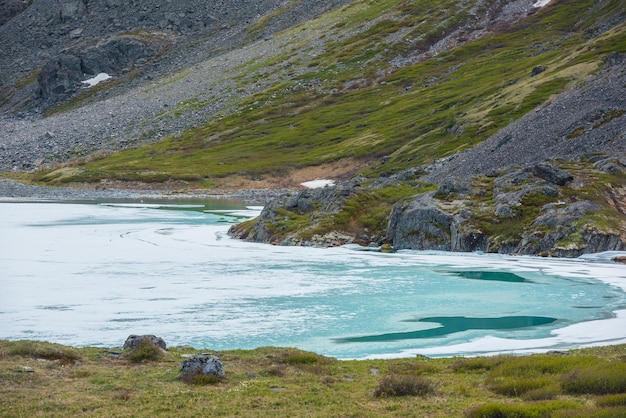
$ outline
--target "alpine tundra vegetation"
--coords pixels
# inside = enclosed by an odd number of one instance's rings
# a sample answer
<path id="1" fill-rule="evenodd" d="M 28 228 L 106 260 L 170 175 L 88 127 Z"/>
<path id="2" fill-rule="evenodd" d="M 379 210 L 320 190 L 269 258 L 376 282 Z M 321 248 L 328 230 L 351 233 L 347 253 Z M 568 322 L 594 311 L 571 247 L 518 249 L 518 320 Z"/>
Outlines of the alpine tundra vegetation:
<path id="1" fill-rule="evenodd" d="M 230 234 L 246 240 L 285 245 L 334 246 L 353 243 L 385 251 L 402 249 L 487 252 L 565 257 L 626 248 L 626 5 L 623 0 L 186 0 L 4 0 L 0 4 L 0 194 L 64 186 L 84 193 L 123 189 L 209 194 L 254 189 L 269 197 L 259 217 L 231 227 Z M 181 376 L 178 363 L 202 351 L 183 346 L 159 350 L 148 347 L 133 355 L 116 348 L 72 347 L 33 341 L 0 341 L 0 416 L 307 416 L 626 417 L 626 353 L 624 345 L 531 355 L 466 358 L 408 358 L 388 360 L 339 360 L 296 349 L 270 347 L 209 353 L 224 364 L 223 376 Z"/>
<path id="2" fill-rule="evenodd" d="M 271 202 L 258 220 L 233 228 L 232 234 L 251 240 L 297 245 L 338 245 L 350 242 L 376 246 L 570 256 L 626 248 L 625 173 L 625 9 L 622 1 L 443 1 L 259 1 L 174 4 L 155 1 L 128 4 L 128 14 L 116 13 L 117 1 L 64 1 L 14 2 L 3 6 L 14 15 L 1 26 L 0 36 L 13 46 L 3 52 L 1 168 L 9 173 L 29 172 L 32 181 L 50 185 L 87 183 L 99 187 L 137 184 L 182 189 L 282 188 L 294 191 Z M 326 177 L 337 182 L 327 190 L 299 190 L 301 182 Z M 34 24 L 41 23 L 52 36 L 42 40 L 44 30 Z M 17 35 L 23 30 L 33 35 L 30 41 Z"/>

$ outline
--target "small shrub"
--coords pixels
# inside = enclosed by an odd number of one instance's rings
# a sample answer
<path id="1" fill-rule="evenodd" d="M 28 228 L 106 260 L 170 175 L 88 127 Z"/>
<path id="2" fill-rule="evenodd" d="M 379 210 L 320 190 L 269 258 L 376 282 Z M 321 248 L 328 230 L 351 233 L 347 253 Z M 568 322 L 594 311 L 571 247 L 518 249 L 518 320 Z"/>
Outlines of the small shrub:
<path id="1" fill-rule="evenodd" d="M 286 357 L 283 361 L 287 364 L 295 365 L 296 364 L 312 364 L 320 362 L 318 356 L 312 353 L 303 353 L 301 354 L 293 354 Z"/>
<path id="2" fill-rule="evenodd" d="M 71 378 L 76 378 L 76 379 L 89 377 L 90 376 L 94 373 L 88 370 L 82 369 L 81 370 L 77 370 L 73 371 L 70 375 Z"/>
<path id="3" fill-rule="evenodd" d="M 622 363 L 611 363 L 603 362 L 594 366 L 579 370 L 574 371 L 563 376 L 562 381 L 562 386 L 564 391 L 570 394 L 590 394 L 601 395 L 626 393 L 626 364 Z"/>
<path id="4" fill-rule="evenodd" d="M 131 395 L 132 393 L 130 389 L 118 389 L 116 393 L 113 395 L 113 399 L 118 401 L 122 401 L 125 402 L 131 399 Z"/>
<path id="5" fill-rule="evenodd" d="M 536 379 L 538 378 L 517 378 L 499 378 L 491 381 L 489 385 L 489 389 L 498 394 L 511 397 L 516 397 L 521 396 L 529 392 L 549 386 L 552 383 L 550 379 L 544 378 Z"/>
<path id="6" fill-rule="evenodd" d="M 583 367 L 593 364 L 593 359 L 589 357 L 556 356 L 552 355 L 536 355 L 532 356 L 511 357 L 508 361 L 503 362 L 493 369 L 491 376 L 498 376 L 539 377 L 545 375 L 551 375 L 563 373 L 576 368 Z"/>
<path id="7" fill-rule="evenodd" d="M 601 408 L 599 409 L 575 409 L 560 411 L 554 414 L 551 418 L 626 418 L 626 408 Z"/>
<path id="8" fill-rule="evenodd" d="M 559 401 L 549 401 L 547 402 L 540 402 L 523 405 L 488 404 L 472 408 L 465 413 L 466 418 L 551 418 L 558 412 L 571 410 L 578 407 L 575 403 Z"/>
<path id="9" fill-rule="evenodd" d="M 530 390 L 523 394 L 522 398 L 527 401 L 531 401 L 552 400 L 562 393 L 557 386 L 553 384 L 553 385 L 541 387 L 536 389 Z"/>
<path id="10" fill-rule="evenodd" d="M 626 394 L 619 394 L 615 395 L 609 395 L 598 398 L 595 402 L 597 406 L 602 407 L 626 407 Z"/>
<path id="11" fill-rule="evenodd" d="M 157 361 L 162 358 L 163 352 L 148 339 L 142 339 L 135 348 L 126 353 L 126 357 L 132 362 L 139 363 L 145 361 Z"/>
<path id="12" fill-rule="evenodd" d="M 382 378 L 379 382 L 379 386 L 375 389 L 374 394 L 375 397 L 409 396 L 425 396 L 435 392 L 433 384 L 428 380 L 422 377 L 413 375 L 394 375 Z"/>
<path id="13" fill-rule="evenodd" d="M 263 374 L 270 376 L 273 376 L 280 377 L 284 376 L 286 372 L 286 368 L 284 365 L 280 364 L 281 365 L 273 365 L 268 368 Z"/>
<path id="14" fill-rule="evenodd" d="M 389 372 L 393 374 L 410 374 L 419 375 L 424 374 L 433 373 L 437 372 L 437 368 L 433 365 L 428 363 L 423 362 L 419 362 L 412 359 L 409 359 L 405 361 L 399 361 L 390 363 L 389 368 Z"/>
<path id="15" fill-rule="evenodd" d="M 289 352 L 285 354 L 282 358 L 282 362 L 286 364 L 293 365 L 307 365 L 322 363 L 329 363 L 330 359 L 320 355 L 314 353 L 302 351 L 298 351 L 294 352 Z"/>
<path id="16" fill-rule="evenodd" d="M 460 373 L 470 372 L 475 371 L 479 372 L 488 371 L 496 367 L 502 363 L 506 359 L 502 356 L 496 357 L 480 357 L 464 359 L 456 360 L 452 367 L 455 372 Z"/>

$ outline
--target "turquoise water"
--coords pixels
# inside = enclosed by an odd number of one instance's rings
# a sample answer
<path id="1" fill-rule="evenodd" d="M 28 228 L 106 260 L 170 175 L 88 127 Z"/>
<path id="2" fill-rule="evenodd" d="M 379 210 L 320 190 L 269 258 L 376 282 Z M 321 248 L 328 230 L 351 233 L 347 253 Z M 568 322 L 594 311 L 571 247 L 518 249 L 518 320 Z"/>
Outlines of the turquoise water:
<path id="1" fill-rule="evenodd" d="M 0 203 L 0 272 L 0 338 L 45 340 L 74 345 L 120 346 L 129 334 L 157 334 L 170 345 L 184 344 L 216 350 L 274 345 L 296 347 L 340 358 L 391 357 L 419 354 L 446 355 L 538 351 L 626 341 L 625 311 L 626 268 L 601 262 L 482 255 L 405 252 L 386 254 L 345 248 L 325 249 L 275 246 L 240 242 L 225 235 L 229 225 L 258 212 L 234 201 L 104 204 Z"/>

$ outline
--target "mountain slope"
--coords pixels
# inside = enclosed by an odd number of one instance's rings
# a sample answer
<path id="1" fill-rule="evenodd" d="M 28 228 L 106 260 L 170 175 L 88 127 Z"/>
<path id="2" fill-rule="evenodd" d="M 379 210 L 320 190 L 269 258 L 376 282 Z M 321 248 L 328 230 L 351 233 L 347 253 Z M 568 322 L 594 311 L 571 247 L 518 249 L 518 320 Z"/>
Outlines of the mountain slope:
<path id="1" fill-rule="evenodd" d="M 263 14 L 226 37 L 208 38 L 222 48 L 206 52 L 207 40 L 172 43 L 169 32 L 118 33 L 103 45 L 123 37 L 145 46 L 151 41 L 163 46 L 163 68 L 134 78 L 133 71 L 47 108 L 45 117 L 3 121 L 1 168 L 39 169 L 35 179 L 49 183 L 86 182 L 105 184 L 111 181 L 178 182 L 189 187 L 222 187 L 234 184 L 244 187 L 297 186 L 299 174 L 331 170 L 339 180 L 362 174 L 334 198 L 330 192 L 302 196 L 274 205 L 275 211 L 252 231 L 242 232 L 251 239 L 305 243 L 332 230 L 367 243 L 393 241 L 394 234 L 386 229 L 395 203 L 434 188 L 455 176 L 510 175 L 508 167 L 559 158 L 584 164 L 572 169 L 598 181 L 605 174 L 589 175 L 593 163 L 587 156 L 599 153 L 619 158 L 603 165 L 623 173 L 625 119 L 623 54 L 626 50 L 626 11 L 622 1 L 554 1 L 538 9 L 531 0 L 442 2 L 388 0 L 373 2 L 363 0 L 350 2 L 321 14 L 318 2 L 294 1 L 268 7 Z M 573 191 L 547 185 L 543 190 L 552 196 L 537 198 L 510 197 L 507 222 L 528 228 L 538 213 L 514 211 L 514 206 L 554 203 L 567 194 L 572 202 L 584 200 Z M 298 10 L 301 24 L 277 33 L 276 19 Z M 622 194 L 601 187 L 593 192 L 593 203 L 609 208 L 606 193 L 620 201 Z M 624 214 L 613 208 L 611 236 L 620 237 Z M 486 222 L 474 222 L 469 230 L 492 238 L 497 231 L 486 232 Z M 494 194 L 481 217 L 487 220 L 500 194 Z M 465 185 L 437 192 L 451 200 Z M 311 216 L 308 209 L 318 209 L 332 199 L 331 210 Z M 490 249 L 505 252 L 518 247 L 500 243 Z M 20 94 L 12 93 L 4 107 L 11 109 Z M 610 182 L 623 182 L 623 175 L 611 173 Z M 520 230 L 514 241 L 520 243 L 528 231 Z M 59 168 L 48 163 L 70 161 Z M 161 57 L 158 50 L 145 61 Z M 616 250 L 626 241 L 618 237 Z M 429 200 L 426 207 L 440 204 Z"/>
<path id="2" fill-rule="evenodd" d="M 216 71 L 229 71 L 228 77 L 211 81 L 212 89 L 172 104 L 149 120 L 151 132 L 140 128 L 144 139 L 152 140 L 186 119 L 211 109 L 213 122 L 179 134 L 157 144 L 91 163 L 80 169 L 80 175 L 68 179 L 93 181 L 103 177 L 127 180 L 181 179 L 185 180 L 214 179 L 237 174 L 255 178 L 349 158 L 373 163 L 387 156 L 384 171 L 403 169 L 444 157 L 477 144 L 541 104 L 552 95 L 572 86 L 600 67 L 608 53 L 624 49 L 624 24 L 606 28 L 606 17 L 624 14 L 622 2 L 561 2 L 542 9 L 515 26 L 485 36 L 487 24 L 475 28 L 466 21 L 476 7 L 452 2 L 439 23 L 430 26 L 430 41 L 415 40 L 409 49 L 406 45 L 412 34 L 429 30 L 420 24 L 431 10 L 412 10 L 406 3 L 389 1 L 372 4 L 358 2 L 269 41 L 259 42 L 224 59 L 240 60 L 240 67 L 217 66 Z M 188 84 L 209 73 L 216 64 L 212 59 L 199 68 L 175 75 Z M 158 101 L 168 97 L 168 86 L 180 91 L 182 85 L 171 78 L 151 87 Z M 495 13 L 498 2 L 493 1 L 483 13 Z M 447 51 L 431 51 L 439 43 L 449 44 Z M 461 39 L 483 36 L 454 48 Z M 220 82 L 230 84 L 230 90 L 216 89 Z M 588 36 L 596 28 L 602 28 L 601 36 Z M 149 96 L 143 101 L 147 107 L 156 100 Z M 547 69 L 532 77 L 533 69 Z M 396 62 L 407 63 L 398 69 Z"/>

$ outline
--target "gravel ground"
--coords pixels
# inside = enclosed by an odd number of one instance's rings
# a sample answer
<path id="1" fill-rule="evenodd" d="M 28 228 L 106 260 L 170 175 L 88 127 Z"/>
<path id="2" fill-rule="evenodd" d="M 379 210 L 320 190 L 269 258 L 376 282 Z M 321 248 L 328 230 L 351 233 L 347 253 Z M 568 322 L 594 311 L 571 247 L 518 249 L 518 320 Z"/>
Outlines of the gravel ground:
<path id="1" fill-rule="evenodd" d="M 505 167 L 533 164 L 548 160 L 576 160 L 581 157 L 599 154 L 619 158 L 626 164 L 626 72 L 626 59 L 617 64 L 608 65 L 577 87 L 556 97 L 546 105 L 536 109 L 518 121 L 512 123 L 472 149 L 455 155 L 430 167 L 431 171 L 423 180 L 432 181 L 450 176 L 462 178 L 496 171 Z"/>
<path id="2" fill-rule="evenodd" d="M 39 201 L 71 201 L 152 200 L 160 201 L 171 200 L 216 199 L 232 199 L 241 200 L 252 205 L 264 205 L 271 200 L 288 192 L 288 190 L 271 190 L 267 189 L 259 190 L 210 190 L 179 192 L 170 190 L 110 189 L 71 188 L 63 187 L 46 187 L 22 184 L 11 179 L 0 179 L 0 202 Z"/>

